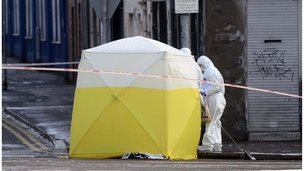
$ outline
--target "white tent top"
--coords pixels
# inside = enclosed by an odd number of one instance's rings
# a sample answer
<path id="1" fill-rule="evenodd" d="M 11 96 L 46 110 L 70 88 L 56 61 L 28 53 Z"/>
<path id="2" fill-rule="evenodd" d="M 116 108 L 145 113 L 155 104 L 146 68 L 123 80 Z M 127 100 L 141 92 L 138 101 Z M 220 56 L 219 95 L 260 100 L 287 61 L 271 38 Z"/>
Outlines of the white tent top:
<path id="1" fill-rule="evenodd" d="M 104 86 L 117 87 L 130 87 L 128 86 L 162 89 L 171 89 L 191 87 L 191 88 L 197 86 L 196 81 L 172 79 L 157 78 L 137 75 L 140 74 L 163 76 L 169 76 L 183 78 L 196 79 L 196 73 L 192 56 L 175 48 L 163 43 L 147 38 L 137 36 L 122 39 L 89 49 L 83 51 L 81 61 L 79 65 L 79 69 L 90 69 L 108 71 L 110 71 L 114 74 L 105 74 L 79 73 L 79 78 L 77 82 L 77 88 L 100 87 Z M 121 73 L 137 73 L 133 75 L 121 75 Z"/>
<path id="2" fill-rule="evenodd" d="M 89 49 L 84 50 L 84 52 L 95 53 L 93 52 L 102 53 L 114 53 L 112 52 L 119 53 L 155 53 L 166 52 L 175 55 L 183 55 L 183 57 L 186 53 L 181 51 L 161 42 L 151 39 L 139 36 L 135 36 L 137 37 L 131 37 L 114 41 L 106 44 L 102 45 Z"/>

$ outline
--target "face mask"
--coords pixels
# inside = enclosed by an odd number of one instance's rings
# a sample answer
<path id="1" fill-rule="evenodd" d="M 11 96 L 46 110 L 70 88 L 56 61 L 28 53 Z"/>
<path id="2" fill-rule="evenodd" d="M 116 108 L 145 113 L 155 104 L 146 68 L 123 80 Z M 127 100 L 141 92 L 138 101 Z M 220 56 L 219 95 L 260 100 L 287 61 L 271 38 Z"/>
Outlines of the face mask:
<path id="1" fill-rule="evenodd" d="M 205 71 L 205 67 L 201 65 L 200 66 L 200 67 L 203 73 Z"/>

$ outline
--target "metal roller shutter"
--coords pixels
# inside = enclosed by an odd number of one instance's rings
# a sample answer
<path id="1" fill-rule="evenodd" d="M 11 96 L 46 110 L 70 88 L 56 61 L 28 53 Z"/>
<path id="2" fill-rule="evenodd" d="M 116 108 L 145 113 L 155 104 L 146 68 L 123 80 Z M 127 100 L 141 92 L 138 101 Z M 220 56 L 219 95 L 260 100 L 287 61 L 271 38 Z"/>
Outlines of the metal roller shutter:
<path id="1" fill-rule="evenodd" d="M 297 0 L 248 0 L 247 13 L 248 43 L 247 41 L 247 86 L 254 87 L 295 94 L 299 94 L 299 55 L 298 2 Z M 248 120 L 249 140 L 297 140 L 301 138 L 300 133 L 300 114 L 299 99 L 291 97 L 282 96 L 254 91 L 248 91 Z"/>

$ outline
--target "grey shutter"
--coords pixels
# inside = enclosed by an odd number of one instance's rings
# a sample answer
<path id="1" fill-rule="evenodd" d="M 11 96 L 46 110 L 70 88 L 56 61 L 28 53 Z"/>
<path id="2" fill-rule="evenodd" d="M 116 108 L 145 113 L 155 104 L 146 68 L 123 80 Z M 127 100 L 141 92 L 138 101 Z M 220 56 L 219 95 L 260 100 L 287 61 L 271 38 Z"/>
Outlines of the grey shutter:
<path id="1" fill-rule="evenodd" d="M 248 68 L 247 77 L 247 84 L 248 86 L 294 94 L 299 94 L 299 40 L 298 19 L 299 15 L 298 10 L 298 0 L 248 0 L 247 13 L 248 43 L 247 41 L 247 64 Z M 298 98 L 289 97 L 253 91 L 248 91 L 248 127 L 250 140 L 295 140 L 300 139 L 300 118 L 299 114 L 300 110 Z"/>

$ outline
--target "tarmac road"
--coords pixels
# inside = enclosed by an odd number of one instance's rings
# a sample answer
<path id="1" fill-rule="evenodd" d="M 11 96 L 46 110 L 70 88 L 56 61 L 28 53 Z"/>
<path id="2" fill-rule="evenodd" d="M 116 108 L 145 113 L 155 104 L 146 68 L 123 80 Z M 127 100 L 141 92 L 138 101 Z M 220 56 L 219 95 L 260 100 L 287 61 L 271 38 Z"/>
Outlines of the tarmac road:
<path id="1" fill-rule="evenodd" d="M 41 170 L 69 170 L 73 171 L 96 170 L 160 170 L 164 171 L 179 170 L 243 170 L 278 170 L 301 169 L 301 161 L 257 161 L 235 160 L 206 160 L 198 159 L 200 160 L 182 161 L 158 160 L 133 160 L 111 159 L 102 159 L 98 160 L 94 159 L 67 159 L 45 158 L 2 158 L 2 169 L 7 171 L 11 170 L 14 171 Z"/>

